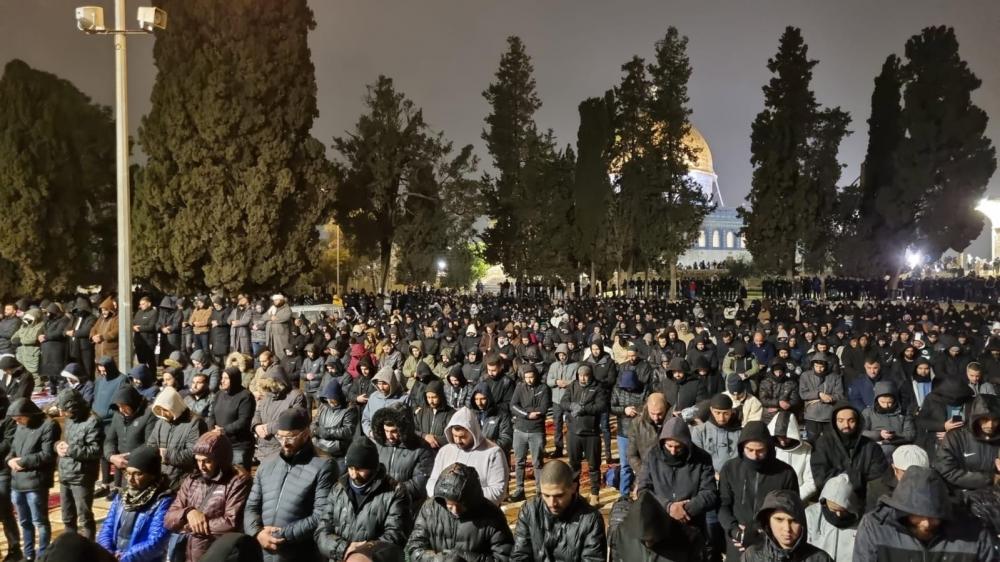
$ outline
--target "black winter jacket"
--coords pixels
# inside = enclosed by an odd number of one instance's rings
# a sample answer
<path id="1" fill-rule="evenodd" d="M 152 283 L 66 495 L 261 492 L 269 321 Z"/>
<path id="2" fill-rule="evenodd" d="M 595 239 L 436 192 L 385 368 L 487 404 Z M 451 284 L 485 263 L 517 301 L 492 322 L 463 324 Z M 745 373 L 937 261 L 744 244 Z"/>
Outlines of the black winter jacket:
<path id="1" fill-rule="evenodd" d="M 263 462 L 257 470 L 244 513 L 244 532 L 254 537 L 266 526 L 281 527 L 280 538 L 285 539 L 276 552 L 264 552 L 264 562 L 301 562 L 320 559 L 314 536 L 321 516 L 325 512 L 331 489 L 337 477 L 337 469 L 332 461 L 316 455 L 311 443 L 307 444 L 289 459 L 279 454 Z"/>
<path id="2" fill-rule="evenodd" d="M 842 404 L 834 408 L 829 426 L 818 439 L 810 460 L 811 469 L 818 489 L 822 490 L 826 482 L 831 478 L 843 473 L 848 475 L 852 486 L 859 499 L 864 501 L 868 482 L 882 477 L 889 469 L 885 454 L 879 445 L 862 435 L 862 419 L 859 412 L 853 406 Z M 851 439 L 847 443 L 836 426 L 837 412 L 851 410 L 855 414 L 858 424 Z"/>
<path id="3" fill-rule="evenodd" d="M 601 414 L 609 411 L 609 402 L 607 394 L 603 386 L 592 379 L 587 386 L 582 386 L 578 380 L 574 381 L 566 390 L 560 407 L 569 414 L 569 431 L 578 436 L 589 436 L 600 435 L 599 419 Z"/>
<path id="4" fill-rule="evenodd" d="M 768 492 L 775 490 L 788 490 L 798 493 L 799 485 L 795 471 L 787 464 L 775 458 L 772 440 L 762 422 L 750 422 L 742 430 L 739 445 L 739 456 L 727 462 L 720 473 L 719 486 L 720 503 L 719 520 L 724 530 L 731 539 L 740 537 L 739 525 L 747 526 L 743 537 L 753 537 L 757 534 L 755 518 Z M 743 457 L 743 446 L 750 441 L 762 441 L 768 444 L 768 453 L 765 459 L 758 464 L 750 461 Z"/>
<path id="5" fill-rule="evenodd" d="M 767 497 L 758 512 L 757 519 L 757 527 L 762 530 L 763 540 L 758 542 L 746 550 L 741 559 L 744 562 L 832 562 L 832 558 L 824 551 L 808 542 L 808 536 L 805 511 L 801 501 L 795 501 L 796 492 L 781 492 Z M 779 510 L 792 515 L 796 521 L 802 525 L 800 538 L 791 550 L 787 551 L 780 548 L 770 532 L 767 522 L 773 512 Z"/>
<path id="6" fill-rule="evenodd" d="M 220 389 L 216 394 L 213 408 L 214 424 L 221 427 L 235 448 L 253 448 L 254 438 L 251 427 L 256 407 L 256 401 L 251 393 L 242 387 L 242 377 L 236 376 L 230 376 L 230 388 L 226 390 Z"/>
<path id="7" fill-rule="evenodd" d="M 996 432 L 989 437 L 981 433 L 978 422 L 985 417 L 1000 418 L 1000 398 L 990 395 L 980 395 L 974 399 L 970 407 L 969 421 L 963 428 L 949 432 L 938 449 L 937 456 L 933 461 L 933 465 L 953 490 L 971 490 L 993 486 L 997 472 L 995 462 L 1000 452 L 1000 433 Z"/>
<path id="8" fill-rule="evenodd" d="M 320 403 L 318 412 L 312 423 L 313 442 L 318 450 L 335 457 L 344 457 L 351 442 L 358 430 L 359 416 L 357 408 L 352 405 L 344 407 L 335 408 L 326 403 Z"/>
<path id="9" fill-rule="evenodd" d="M 570 506 L 558 517 L 552 515 L 540 497 L 533 498 L 524 504 L 520 509 L 514 534 L 514 545 L 511 557 L 511 562 L 606 562 L 607 549 L 604 522 L 600 512 L 576 496 Z"/>
<path id="10" fill-rule="evenodd" d="M 108 459 L 115 454 L 127 454 L 137 447 L 145 444 L 157 420 L 143 397 L 131 386 L 124 386 L 118 391 L 113 399 L 111 409 L 113 413 L 111 424 L 105 434 L 103 458 Z M 133 408 L 133 415 L 127 418 L 119 411 L 118 404 L 127 404 Z"/>
<path id="11" fill-rule="evenodd" d="M 343 475 L 331 490 L 326 506 L 315 533 L 315 540 L 323 557 L 336 561 L 343 560 L 345 552 L 352 542 L 381 541 L 401 545 L 405 544 L 409 527 L 409 502 L 406 494 L 392 485 L 385 473 L 385 468 L 381 466 L 373 476 L 366 494 L 357 502 L 354 495 L 349 490 L 351 486 L 348 475 Z"/>
<path id="12" fill-rule="evenodd" d="M 374 415 L 372 421 L 372 438 L 379 452 L 379 459 L 386 471 L 389 479 L 404 490 L 408 497 L 411 505 L 417 505 L 426 498 L 426 487 L 434 462 L 434 453 L 423 440 L 416 436 L 412 412 L 408 406 L 401 404 L 395 404 L 378 410 Z M 393 425 L 399 429 L 401 440 L 396 446 L 389 444 L 385 436 L 384 427 L 386 423 Z"/>
<path id="13" fill-rule="evenodd" d="M 719 507 L 719 497 L 711 455 L 693 445 L 687 424 L 680 417 L 673 417 L 666 421 L 660 434 L 660 443 L 650 450 L 648 460 L 643 463 L 642 470 L 638 477 L 636 492 L 650 491 L 668 510 L 670 504 L 681 501 L 689 501 L 684 508 L 695 524 L 701 526 L 705 513 Z M 685 451 L 678 459 L 671 458 L 661 444 L 667 439 L 672 439 L 685 444 Z"/>
<path id="14" fill-rule="evenodd" d="M 80 394 L 72 389 L 65 389 L 59 393 L 58 402 L 60 409 L 70 411 L 71 415 L 64 420 L 64 440 L 68 445 L 67 456 L 58 457 L 58 466 L 61 483 L 92 487 L 97 479 L 104 437 L 100 421 Z"/>
<path id="15" fill-rule="evenodd" d="M 4 461 L 16 458 L 20 458 L 21 471 L 12 472 L 12 489 L 20 492 L 37 491 L 50 488 L 53 483 L 53 476 L 56 466 L 55 443 L 60 440 L 60 426 L 46 417 L 34 402 L 21 398 L 12 402 L 8 410 L 8 417 L 26 416 L 30 419 L 27 425 L 17 425 L 9 452 Z"/>
<path id="16" fill-rule="evenodd" d="M 505 562 L 509 559 L 514 540 L 502 510 L 483 497 L 480 479 L 473 468 L 456 463 L 443 472 L 435 487 L 434 497 L 424 502 L 416 518 L 414 528 L 405 547 L 410 562 L 443 562 L 447 560 L 462 560 L 480 562 Z M 462 503 L 465 510 L 461 517 L 454 517 L 445 506 L 446 499 Z"/>
<path id="17" fill-rule="evenodd" d="M 696 527 L 679 523 L 668 515 L 664 508 L 650 492 L 639 494 L 637 501 L 633 502 L 624 519 L 611 533 L 610 548 L 610 562 L 702 562 L 705 542 L 703 535 Z M 652 546 L 646 546 L 647 541 L 652 542 Z"/>
<path id="18" fill-rule="evenodd" d="M 617 415 L 618 425 L 618 435 L 627 435 L 632 423 L 633 419 L 625 415 L 625 409 L 630 406 L 634 407 L 638 412 L 642 412 L 647 394 L 645 391 L 633 392 L 626 390 L 616 386 L 612 391 L 610 409 L 611 413 Z"/>
<path id="19" fill-rule="evenodd" d="M 543 381 L 529 387 L 525 382 L 518 382 L 511 400 L 510 409 L 515 430 L 526 433 L 544 433 L 546 416 L 551 404 L 551 389 Z M 536 419 L 528 419 L 528 414 L 535 412 L 542 414 Z"/>

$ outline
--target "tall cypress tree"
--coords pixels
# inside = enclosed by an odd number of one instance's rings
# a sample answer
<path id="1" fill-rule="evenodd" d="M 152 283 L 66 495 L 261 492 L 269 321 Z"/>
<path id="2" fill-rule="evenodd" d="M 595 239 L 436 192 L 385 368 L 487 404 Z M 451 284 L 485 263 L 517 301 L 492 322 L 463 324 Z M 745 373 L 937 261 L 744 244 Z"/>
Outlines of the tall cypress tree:
<path id="1" fill-rule="evenodd" d="M 656 43 L 654 62 L 648 66 L 654 93 L 650 99 L 649 114 L 655 124 L 655 134 L 649 153 L 651 157 L 649 162 L 652 172 L 648 197 L 649 204 L 643 208 L 645 228 L 639 230 L 639 246 L 646 265 L 657 265 L 663 259 L 671 271 L 672 283 L 676 282 L 676 263 L 681 254 L 693 245 L 705 217 L 712 209 L 712 205 L 689 175 L 689 165 L 699 156 L 685 141 L 691 127 L 689 120 L 691 112 L 687 87 L 692 71 L 686 50 L 688 39 L 680 34 L 676 28 L 670 27 L 664 38 Z"/>
<path id="2" fill-rule="evenodd" d="M 757 116 L 752 126 L 751 143 L 751 162 L 754 167 L 750 192 L 747 197 L 750 207 L 739 207 L 738 212 L 744 223 L 743 233 L 756 265 L 764 271 L 791 273 L 795 269 L 796 255 L 804 224 L 815 218 L 802 213 L 803 195 L 810 185 L 804 165 L 817 111 L 815 97 L 810 88 L 812 69 L 818 62 L 808 58 L 806 45 L 798 28 L 787 27 L 781 38 L 777 55 L 768 61 L 768 69 L 775 75 L 764 88 L 765 108 Z"/>
<path id="3" fill-rule="evenodd" d="M 895 160 L 897 167 L 895 181 L 920 196 L 912 210 L 916 218 L 916 228 L 911 237 L 915 247 L 931 260 L 937 260 L 946 249 L 961 251 L 982 231 L 983 218 L 974 208 L 985 192 L 989 180 L 996 168 L 995 148 L 985 132 L 988 121 L 986 113 L 972 102 L 971 95 L 982 83 L 959 55 L 959 45 L 952 27 L 928 27 L 907 42 L 905 52 L 907 59 L 902 121 L 906 131 Z"/>
<path id="4" fill-rule="evenodd" d="M 896 181 L 896 155 L 904 136 L 902 120 L 901 93 L 903 77 L 900 58 L 889 54 L 875 80 L 871 101 L 867 150 L 859 182 L 846 191 L 847 231 L 837 247 L 837 260 L 847 273 L 860 276 L 879 276 L 897 271 L 901 268 L 905 249 L 915 225 L 915 215 L 912 211 L 919 193 Z"/>
<path id="5" fill-rule="evenodd" d="M 483 93 L 491 108 L 482 137 L 493 160 L 496 176 L 487 175 L 483 182 L 483 197 L 490 222 L 483 235 L 488 260 L 502 265 L 508 274 L 517 277 L 529 274 L 527 261 L 528 249 L 524 244 L 524 230 L 531 227 L 523 216 L 525 206 L 531 202 L 531 175 L 540 173 L 545 161 L 551 159 L 554 153 L 551 135 L 540 134 L 534 121 L 534 114 L 542 105 L 537 93 L 531 60 L 520 37 L 512 36 L 508 38 L 508 50 L 502 55 L 495 79 Z"/>
<path id="6" fill-rule="evenodd" d="M 97 105 L 69 82 L 49 73 L 33 69 L 19 59 L 6 64 L 0 87 L 0 206 L 10 218 L 0 233 L 0 295 L 40 295 L 73 292 L 78 284 L 105 283 L 114 277 L 113 257 L 114 233 L 115 131 L 109 108 Z"/>
<path id="7" fill-rule="evenodd" d="M 611 148 L 614 142 L 614 93 L 609 91 L 603 98 L 588 98 L 579 105 L 580 122 L 577 138 L 577 156 L 573 190 L 574 225 L 576 234 L 574 248 L 581 266 L 589 271 L 592 297 L 596 293 L 596 282 L 598 263 L 603 267 L 608 243 L 607 234 L 608 206 L 613 195 L 608 174 Z"/>
<path id="8" fill-rule="evenodd" d="M 153 111 L 143 119 L 138 141 L 149 158 L 136 186 L 134 263 L 137 273 L 166 290 L 224 289 L 229 290 L 271 290 L 289 287 L 316 267 L 319 252 L 317 226 L 324 222 L 330 170 L 321 144 L 309 134 L 318 113 L 315 76 L 307 39 L 316 22 L 306 0 L 203 2 L 164 0 L 158 3 L 170 13 L 172 30 L 158 34 L 153 56 L 158 72 L 151 98 Z"/>

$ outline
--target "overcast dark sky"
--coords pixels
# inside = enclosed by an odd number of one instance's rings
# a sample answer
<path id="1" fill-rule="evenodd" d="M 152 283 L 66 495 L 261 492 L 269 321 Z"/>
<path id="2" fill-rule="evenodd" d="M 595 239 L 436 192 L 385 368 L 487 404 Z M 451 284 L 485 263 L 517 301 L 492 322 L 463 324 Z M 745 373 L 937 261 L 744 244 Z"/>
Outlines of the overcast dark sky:
<path id="1" fill-rule="evenodd" d="M 688 37 L 693 74 L 690 86 L 694 122 L 710 144 L 726 205 L 739 205 L 749 188 L 749 127 L 762 105 L 761 87 L 769 77 L 765 61 L 776 52 L 779 37 L 786 24 L 802 27 L 811 57 L 819 60 L 812 83 L 821 103 L 841 106 L 853 115 L 853 134 L 841 147 L 845 183 L 856 178 L 865 149 L 872 80 L 889 52 L 902 53 L 906 39 L 927 25 L 946 24 L 956 28 L 963 56 L 983 82 L 974 100 L 993 117 L 987 134 L 1000 144 L 1000 0 L 858 0 L 816 1 L 790 0 L 719 1 L 503 0 L 311 0 L 318 24 L 310 39 L 318 82 L 320 115 L 313 133 L 325 143 L 352 126 L 360 112 L 364 87 L 382 73 L 395 79 L 398 87 L 425 110 L 425 118 L 459 144 L 474 143 L 482 154 L 480 135 L 488 108 L 481 94 L 494 73 L 508 34 L 520 34 L 533 58 L 539 93 L 544 105 L 536 117 L 541 126 L 552 128 L 562 144 L 575 142 L 578 104 L 583 98 L 600 94 L 619 80 L 621 64 L 634 54 L 650 58 L 654 43 L 672 24 Z M 110 38 L 84 36 L 74 26 L 73 8 L 80 3 L 103 5 L 110 25 L 113 14 L 112 0 L 0 0 L 0 59 L 21 58 L 32 66 L 64 76 L 101 103 L 113 104 L 113 58 Z M 134 37 L 129 39 L 131 120 L 133 131 L 149 108 L 148 99 L 153 80 L 150 37 Z M 985 233 L 969 250 L 976 254 L 988 253 Z M 999 175 L 991 182 L 990 194 L 1000 195 Z M 129 2 L 130 25 L 140 2 Z"/>

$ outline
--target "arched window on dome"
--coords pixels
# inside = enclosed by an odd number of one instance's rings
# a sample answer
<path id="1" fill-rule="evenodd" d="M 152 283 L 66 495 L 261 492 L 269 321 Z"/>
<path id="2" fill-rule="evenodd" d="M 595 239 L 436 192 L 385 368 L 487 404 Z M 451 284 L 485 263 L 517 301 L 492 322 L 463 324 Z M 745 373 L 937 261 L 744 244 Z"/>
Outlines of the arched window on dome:
<path id="1" fill-rule="evenodd" d="M 702 229 L 699 233 L 698 241 L 697 242 L 697 246 L 702 248 L 706 246 L 706 231 Z"/>
<path id="2" fill-rule="evenodd" d="M 713 230 L 712 237 L 712 247 L 715 248 L 719 248 L 720 246 L 720 234 L 719 230 Z"/>
<path id="3" fill-rule="evenodd" d="M 732 231 L 727 231 L 725 241 L 726 239 L 725 246 L 727 248 L 736 248 L 735 236 Z"/>

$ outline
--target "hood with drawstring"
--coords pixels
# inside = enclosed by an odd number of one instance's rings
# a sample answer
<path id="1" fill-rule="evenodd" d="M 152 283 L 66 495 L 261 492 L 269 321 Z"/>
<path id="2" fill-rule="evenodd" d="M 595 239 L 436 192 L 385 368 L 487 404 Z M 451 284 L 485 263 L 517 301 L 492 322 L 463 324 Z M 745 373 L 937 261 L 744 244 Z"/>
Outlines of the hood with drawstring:
<path id="1" fill-rule="evenodd" d="M 346 398 L 341 385 L 339 381 L 335 379 L 331 379 L 321 391 L 319 395 L 319 398 L 325 401 L 334 400 L 341 406 L 345 406 L 347 403 Z"/>
<path id="2" fill-rule="evenodd" d="M 455 412 L 445 429 L 445 436 L 449 444 L 439 449 L 435 462 L 435 467 L 448 466 L 457 462 L 473 468 L 480 476 L 484 497 L 495 505 L 499 505 L 507 494 L 508 472 L 506 456 L 498 446 L 483 436 L 477 414 L 467 407 L 462 407 Z M 473 436 L 473 446 L 465 451 L 453 442 L 452 428 L 463 428 Z M 434 495 L 436 480 L 433 473 L 426 487 L 429 495 Z"/>
<path id="3" fill-rule="evenodd" d="M 57 399 L 58 409 L 69 412 L 69 417 L 77 421 L 85 419 L 89 416 L 91 411 L 90 406 L 79 392 L 71 388 L 66 388 L 59 392 Z"/>
<path id="4" fill-rule="evenodd" d="M 233 461 L 233 451 L 232 444 L 229 439 L 223 432 L 217 432 L 213 431 L 201 435 L 194 445 L 193 450 L 193 455 L 202 455 L 214 461 L 222 470 L 231 469 Z"/>

